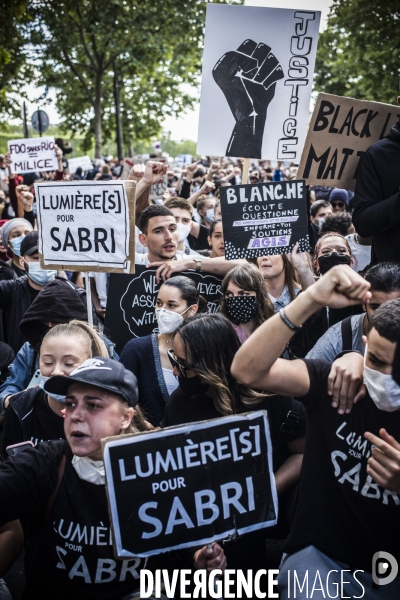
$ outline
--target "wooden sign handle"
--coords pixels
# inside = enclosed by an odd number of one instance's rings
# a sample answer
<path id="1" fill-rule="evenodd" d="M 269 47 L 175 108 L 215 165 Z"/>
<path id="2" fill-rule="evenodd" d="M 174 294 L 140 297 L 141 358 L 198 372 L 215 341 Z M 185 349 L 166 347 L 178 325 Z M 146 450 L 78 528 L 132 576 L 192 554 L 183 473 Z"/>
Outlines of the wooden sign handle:
<path id="1" fill-rule="evenodd" d="M 245 158 L 243 164 L 242 180 L 241 182 L 242 184 L 246 184 L 248 183 L 249 171 L 249 163 L 250 159 L 249 158 Z"/>

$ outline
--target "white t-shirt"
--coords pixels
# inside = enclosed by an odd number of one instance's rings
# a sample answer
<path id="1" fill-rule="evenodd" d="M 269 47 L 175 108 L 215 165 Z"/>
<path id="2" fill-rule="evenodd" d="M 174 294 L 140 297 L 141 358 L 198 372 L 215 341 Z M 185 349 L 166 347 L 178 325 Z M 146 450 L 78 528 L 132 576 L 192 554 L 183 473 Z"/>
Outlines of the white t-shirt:
<path id="1" fill-rule="evenodd" d="M 345 237 L 348 240 L 351 250 L 356 262 L 352 268 L 356 271 L 362 271 L 366 266 L 370 264 L 371 260 L 371 246 L 362 245 L 356 242 L 355 239 L 356 234 L 351 234 Z"/>
<path id="2" fill-rule="evenodd" d="M 171 395 L 173 391 L 177 388 L 179 384 L 177 379 L 173 374 L 173 370 L 171 369 L 167 369 L 163 367 L 162 370 L 167 389 L 169 395 Z"/>
<path id="3" fill-rule="evenodd" d="M 150 261 L 148 257 L 148 253 L 136 253 L 135 256 L 135 264 L 141 265 L 145 265 L 150 264 L 151 261 Z M 189 257 L 192 258 L 196 257 L 200 258 L 204 258 L 203 256 L 195 252 L 194 252 L 189 255 L 187 254 L 183 251 L 177 251 L 175 257 L 176 255 L 176 260 L 180 260 L 185 259 Z M 160 260 L 156 262 L 159 262 L 163 259 L 158 259 Z"/>

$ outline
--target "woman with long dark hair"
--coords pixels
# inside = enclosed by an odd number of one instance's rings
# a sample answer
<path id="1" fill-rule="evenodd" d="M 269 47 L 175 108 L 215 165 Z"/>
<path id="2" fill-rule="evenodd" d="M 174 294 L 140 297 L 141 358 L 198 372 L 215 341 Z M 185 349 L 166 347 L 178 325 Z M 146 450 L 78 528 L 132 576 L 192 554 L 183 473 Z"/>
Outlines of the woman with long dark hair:
<path id="1" fill-rule="evenodd" d="M 279 503 L 280 519 L 278 523 L 278 531 L 283 538 L 286 534 L 297 482 L 299 478 L 304 447 L 306 425 L 304 408 L 298 402 L 288 397 L 284 398 L 251 389 L 235 380 L 230 371 L 233 359 L 240 346 L 240 342 L 230 321 L 221 314 L 204 314 L 189 318 L 177 329 L 173 343 L 173 348 L 168 352 L 175 375 L 178 379 L 179 386 L 172 394 L 167 406 L 163 425 L 168 426 L 212 419 L 262 409 L 267 410 L 273 450 L 273 465 Z M 235 543 L 224 546 L 230 568 L 255 569 L 262 568 L 264 559 L 265 540 L 270 530 L 248 534 Z"/>
<path id="2" fill-rule="evenodd" d="M 274 309 L 268 295 L 268 291 L 260 271 L 252 263 L 247 263 L 234 268 L 225 276 L 221 286 L 221 292 L 223 295 L 223 299 L 221 303 L 221 313 L 225 315 L 232 323 L 240 341 L 243 343 L 257 327 L 274 314 Z"/>

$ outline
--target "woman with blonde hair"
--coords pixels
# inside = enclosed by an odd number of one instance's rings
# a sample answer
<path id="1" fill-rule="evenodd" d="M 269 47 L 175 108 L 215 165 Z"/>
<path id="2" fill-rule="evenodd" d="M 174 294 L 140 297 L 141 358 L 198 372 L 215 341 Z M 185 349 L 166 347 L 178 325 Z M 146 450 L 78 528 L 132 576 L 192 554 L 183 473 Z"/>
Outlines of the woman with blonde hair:
<path id="1" fill-rule="evenodd" d="M 108 357 L 108 353 L 104 343 L 96 331 L 85 322 L 72 319 L 70 323 L 56 325 L 50 329 L 43 339 L 40 349 L 39 367 L 40 371 L 32 381 L 32 386 L 10 397 L 6 412 L 1 449 L 3 460 L 7 457 L 7 446 L 26 441 L 30 441 L 35 445 L 41 441 L 64 437 L 63 428 L 63 418 L 64 398 L 53 397 L 45 393 L 43 389 L 44 384 L 51 376 L 62 374 L 67 375 L 87 359 L 96 356 Z"/>

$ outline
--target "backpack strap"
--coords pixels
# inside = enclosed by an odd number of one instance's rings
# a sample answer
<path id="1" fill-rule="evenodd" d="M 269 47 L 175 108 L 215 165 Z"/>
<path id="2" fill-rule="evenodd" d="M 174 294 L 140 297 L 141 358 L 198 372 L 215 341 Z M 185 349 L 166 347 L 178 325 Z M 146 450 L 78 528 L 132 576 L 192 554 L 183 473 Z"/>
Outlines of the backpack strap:
<path id="1" fill-rule="evenodd" d="M 58 472 L 58 476 L 56 486 L 54 490 L 49 498 L 46 508 L 45 515 L 46 519 L 47 519 L 59 489 L 61 483 L 65 468 L 66 461 L 66 457 L 65 453 L 63 453 L 59 466 Z"/>
<path id="2" fill-rule="evenodd" d="M 351 316 L 350 316 L 341 321 L 342 344 L 342 351 L 352 351 L 352 333 Z"/>

